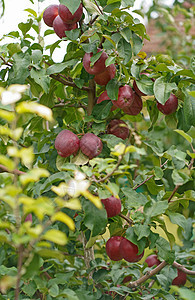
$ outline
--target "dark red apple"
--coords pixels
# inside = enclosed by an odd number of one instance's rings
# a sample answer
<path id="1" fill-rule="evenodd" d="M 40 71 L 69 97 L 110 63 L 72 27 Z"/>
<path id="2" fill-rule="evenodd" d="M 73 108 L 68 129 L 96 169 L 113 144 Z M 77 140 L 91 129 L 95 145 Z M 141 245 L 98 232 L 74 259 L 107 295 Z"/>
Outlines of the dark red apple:
<path id="1" fill-rule="evenodd" d="M 130 275 L 129 275 L 125 277 L 124 278 L 122 282 L 122 283 L 126 283 L 132 280 L 132 276 Z"/>
<path id="2" fill-rule="evenodd" d="M 143 103 L 141 97 L 139 96 L 134 92 L 134 99 L 132 103 L 131 104 L 131 105 L 124 107 L 123 110 L 126 114 L 131 115 L 135 115 L 139 114 L 143 107 Z"/>
<path id="3" fill-rule="evenodd" d="M 182 271 L 178 269 L 177 270 L 178 276 L 173 279 L 172 284 L 172 285 L 181 286 L 185 285 L 186 281 L 187 281 L 187 277 L 186 273 L 185 273 Z"/>
<path id="4" fill-rule="evenodd" d="M 53 25 L 54 18 L 55 19 L 58 15 L 58 5 L 51 5 L 49 6 L 48 6 L 45 10 L 43 14 L 43 19 L 46 25 L 50 27 L 54 26 Z"/>
<path id="5" fill-rule="evenodd" d="M 102 85 L 102 86 L 107 84 L 109 81 L 115 77 L 116 69 L 115 65 L 113 64 L 112 64 L 106 68 L 102 73 L 95 75 L 94 79 L 97 84 Z"/>
<path id="6" fill-rule="evenodd" d="M 177 110 L 178 105 L 178 101 L 177 97 L 173 94 L 171 94 L 167 101 L 166 101 L 164 105 L 160 103 L 157 100 L 157 106 L 158 110 L 162 112 L 163 114 L 168 115 L 169 115 L 173 113 Z"/>
<path id="7" fill-rule="evenodd" d="M 138 249 L 137 245 L 134 244 L 125 238 L 121 241 L 120 246 L 120 251 L 121 255 L 126 261 L 131 262 L 136 262 L 140 260 L 143 256 L 144 255 L 144 251 L 140 254 L 138 256 Z"/>
<path id="8" fill-rule="evenodd" d="M 113 217 L 117 215 L 121 212 L 121 201 L 120 199 L 113 196 L 110 197 L 105 199 L 101 199 L 102 202 L 106 210 L 108 218 Z"/>
<path id="9" fill-rule="evenodd" d="M 107 241 L 106 246 L 106 252 L 109 258 L 114 261 L 118 261 L 122 259 L 124 257 L 121 254 L 120 250 L 120 246 L 121 242 L 124 238 L 121 236 L 114 236 L 112 237 Z"/>
<path id="10" fill-rule="evenodd" d="M 73 15 L 70 11 L 65 5 L 61 4 L 60 3 L 58 10 L 58 12 L 60 16 L 64 23 L 69 24 L 73 24 L 77 22 L 81 19 L 83 12 L 83 7 L 81 3 L 79 7 Z"/>
<path id="11" fill-rule="evenodd" d="M 84 154 L 90 158 L 88 159 L 91 159 L 97 156 L 101 153 L 103 146 L 101 139 L 92 133 L 87 133 L 81 138 L 80 143 L 80 148 L 83 153 Z"/>
<path id="12" fill-rule="evenodd" d="M 95 62 L 93 66 L 89 65 L 91 64 L 91 62 L 90 60 L 93 55 L 93 53 L 85 53 L 84 57 L 83 58 L 83 65 L 85 69 L 88 73 L 92 75 L 96 75 L 105 71 L 106 68 L 105 63 L 105 62 L 108 57 L 108 56 L 102 49 L 98 48 L 97 52 L 98 52 L 102 51 L 100 58 Z"/>
<path id="13" fill-rule="evenodd" d="M 76 134 L 68 130 L 62 130 L 57 136 L 55 142 L 55 147 L 59 155 L 63 157 L 67 157 L 73 154 L 76 154 L 80 147 L 80 141 Z"/>
<path id="14" fill-rule="evenodd" d="M 134 100 L 134 93 L 132 89 L 129 85 L 125 85 L 119 88 L 118 96 L 118 99 L 116 100 L 112 100 L 113 104 L 117 107 L 123 109 L 123 108 L 131 105 Z"/>
<path id="15" fill-rule="evenodd" d="M 71 24 L 65 24 L 62 19 L 61 19 L 59 15 L 55 18 L 55 19 L 53 23 L 53 28 L 56 34 L 61 38 L 66 37 L 65 31 L 69 31 L 73 29 L 76 29 L 77 27 L 77 23 Z"/>
<path id="16" fill-rule="evenodd" d="M 155 265 L 157 266 L 158 265 L 161 263 L 158 259 L 157 255 L 153 255 L 155 254 L 148 256 L 145 261 L 147 263 L 148 267 L 151 267 Z"/>
<path id="17" fill-rule="evenodd" d="M 112 134 L 124 140 L 129 136 L 129 129 L 127 125 L 124 121 L 117 119 L 113 119 L 113 121 L 112 119 L 108 125 L 107 130 L 108 135 L 109 134 Z"/>

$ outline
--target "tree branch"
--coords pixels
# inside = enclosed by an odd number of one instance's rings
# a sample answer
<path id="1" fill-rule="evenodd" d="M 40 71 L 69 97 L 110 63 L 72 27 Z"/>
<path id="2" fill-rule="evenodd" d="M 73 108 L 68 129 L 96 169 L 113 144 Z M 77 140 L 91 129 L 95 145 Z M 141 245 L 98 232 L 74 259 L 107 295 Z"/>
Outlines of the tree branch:
<path id="1" fill-rule="evenodd" d="M 50 77 L 57 81 L 61 82 L 64 86 L 65 85 L 77 88 L 78 89 L 86 91 L 90 91 L 91 90 L 90 87 L 82 86 L 84 87 L 80 88 L 73 82 L 66 80 L 62 78 L 61 78 L 59 74 L 57 75 L 51 74 Z"/>
<path id="2" fill-rule="evenodd" d="M 182 265 L 178 263 L 175 261 L 174 260 L 173 266 L 187 274 L 191 275 L 195 275 L 195 271 L 190 270 L 186 268 Z"/>
<path id="3" fill-rule="evenodd" d="M 9 173 L 16 175 L 20 175 L 25 174 L 25 172 L 15 169 L 11 171 L 6 167 L 1 164 L 0 165 L 0 173 L 6 172 Z"/>
<path id="4" fill-rule="evenodd" d="M 88 103 L 87 110 L 88 115 L 91 115 L 93 108 L 95 104 L 96 94 L 96 87 L 95 83 L 93 79 L 92 79 L 90 80 L 89 81 L 88 99 Z"/>
<path id="5" fill-rule="evenodd" d="M 20 285 L 21 273 L 23 261 L 23 245 L 20 245 L 18 249 L 18 258 L 17 273 L 16 287 L 15 292 L 15 298 L 13 299 L 17 300 L 19 299 L 20 289 Z"/>
<path id="6" fill-rule="evenodd" d="M 167 264 L 167 263 L 168 262 L 164 261 L 160 263 L 157 267 L 150 271 L 149 271 L 143 276 L 137 280 L 129 283 L 128 287 L 133 288 L 135 288 L 143 283 L 154 275 L 160 272 Z"/>

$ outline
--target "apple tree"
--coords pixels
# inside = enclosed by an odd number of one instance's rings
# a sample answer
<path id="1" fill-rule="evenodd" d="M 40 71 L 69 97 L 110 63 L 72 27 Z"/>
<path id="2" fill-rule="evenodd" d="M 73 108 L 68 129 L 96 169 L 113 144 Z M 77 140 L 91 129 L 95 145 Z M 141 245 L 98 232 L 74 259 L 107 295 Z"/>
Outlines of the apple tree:
<path id="1" fill-rule="evenodd" d="M 10 43 L 3 43 L 0 47 L 0 191 L 0 299 L 60 299 L 170 299 L 194 299 L 193 285 L 195 271 L 193 265 L 193 215 L 195 195 L 194 149 L 195 125 L 195 72 L 193 59 L 189 69 L 177 64 L 170 56 L 163 54 L 148 57 L 142 50 L 145 39 L 149 39 L 145 27 L 131 12 L 134 0 L 60 0 L 58 5 L 54 4 L 39 12 L 27 7 L 28 20 L 18 24 L 18 28 L 1 38 L 12 38 Z M 54 63 L 53 54 L 58 47 L 65 54 L 62 63 Z M 45 45 L 45 39 L 54 34 L 58 37 L 55 43 Z M 48 27 L 42 34 L 41 27 L 44 21 Z"/>

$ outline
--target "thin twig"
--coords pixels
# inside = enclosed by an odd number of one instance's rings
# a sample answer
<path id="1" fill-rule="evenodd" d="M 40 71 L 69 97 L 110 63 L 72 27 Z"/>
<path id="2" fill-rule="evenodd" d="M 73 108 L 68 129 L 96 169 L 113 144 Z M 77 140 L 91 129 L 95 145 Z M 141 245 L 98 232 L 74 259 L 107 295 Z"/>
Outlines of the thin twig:
<path id="1" fill-rule="evenodd" d="M 50 77 L 56 80 L 57 81 L 61 82 L 64 86 L 65 85 L 69 86 L 74 87 L 81 90 L 90 91 L 90 88 L 85 86 L 84 86 L 81 88 L 78 87 L 75 83 L 64 79 L 60 77 L 60 75 L 51 74 Z"/>
<path id="2" fill-rule="evenodd" d="M 133 222 L 130 218 L 126 216 L 121 213 L 119 213 L 119 216 L 124 219 L 131 225 L 133 224 Z"/>
<path id="3" fill-rule="evenodd" d="M 26 173 L 25 172 L 15 169 L 14 170 L 10 170 L 6 167 L 1 164 L 0 165 L 0 173 L 6 172 L 9 173 L 17 175 L 21 175 Z"/>
<path id="4" fill-rule="evenodd" d="M 11 64 L 5 60 L 1 55 L 0 58 L 4 63 L 4 64 L 10 66 L 8 67 L 12 67 L 12 64 Z"/>
<path id="5" fill-rule="evenodd" d="M 103 13 L 103 12 L 99 5 L 98 4 L 96 0 L 94 0 L 95 3 L 98 8 L 98 10 L 99 10 L 102 15 Z"/>

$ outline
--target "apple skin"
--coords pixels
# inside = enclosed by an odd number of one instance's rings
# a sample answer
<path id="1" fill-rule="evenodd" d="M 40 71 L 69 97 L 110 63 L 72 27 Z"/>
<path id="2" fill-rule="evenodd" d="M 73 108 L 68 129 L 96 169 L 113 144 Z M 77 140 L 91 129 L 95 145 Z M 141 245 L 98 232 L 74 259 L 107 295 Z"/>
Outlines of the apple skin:
<path id="1" fill-rule="evenodd" d="M 177 277 L 174 278 L 172 282 L 172 285 L 181 286 L 185 285 L 186 281 L 187 281 L 187 277 L 186 273 L 185 273 L 182 271 L 178 269 L 177 268 L 177 273 L 178 273 Z"/>
<path id="2" fill-rule="evenodd" d="M 106 246 L 106 252 L 109 258 L 114 261 L 118 261 L 122 259 L 124 257 L 121 254 L 120 249 L 120 245 L 122 241 L 124 238 L 121 236 L 114 236 L 112 237 L 107 241 Z"/>
<path id="3" fill-rule="evenodd" d="M 153 254 L 153 255 L 148 256 L 145 261 L 147 263 L 148 267 L 151 267 L 155 265 L 157 266 L 161 263 L 158 259 L 157 255 Z"/>
<path id="4" fill-rule="evenodd" d="M 90 65 L 91 61 L 90 60 L 93 55 L 93 53 L 85 53 L 84 57 L 83 58 L 83 65 L 86 71 L 87 72 L 92 75 L 96 75 L 105 71 L 106 67 L 105 62 L 108 57 L 108 56 L 102 49 L 98 48 L 97 52 L 98 52 L 102 51 L 100 58 L 96 61 L 92 67 Z"/>
<path id="5" fill-rule="evenodd" d="M 134 92 L 134 99 L 131 105 L 128 106 L 123 108 L 123 110 L 126 114 L 131 115 L 138 115 L 141 111 L 143 107 L 143 103 L 141 97 Z"/>
<path id="6" fill-rule="evenodd" d="M 91 159 L 97 156 L 101 153 L 103 146 L 101 139 L 92 133 L 87 133 L 81 138 L 80 143 L 80 148 L 84 155 L 88 156 L 89 158 L 90 159 Z"/>
<path id="7" fill-rule="evenodd" d="M 101 201 L 103 204 L 106 210 L 107 214 L 107 216 L 108 218 L 113 217 L 117 215 L 121 212 L 121 201 L 120 199 L 113 196 L 110 197 L 105 199 L 101 199 Z"/>
<path id="8" fill-rule="evenodd" d="M 66 6 L 62 4 L 60 4 L 58 10 L 58 12 L 60 16 L 64 23 L 69 24 L 73 24 L 77 22 L 81 19 L 83 12 L 83 7 L 81 3 L 79 7 L 73 15 Z"/>
<path id="9" fill-rule="evenodd" d="M 126 123 L 124 121 L 117 119 L 113 119 L 113 121 L 112 119 L 108 125 L 107 130 L 108 135 L 109 134 L 112 134 L 124 140 L 127 138 L 128 138 L 129 134 L 129 128 L 128 128 Z"/>
<path id="10" fill-rule="evenodd" d="M 59 15 L 55 18 L 55 19 L 53 23 L 53 28 L 56 34 L 61 38 L 66 37 L 65 31 L 69 31 L 73 29 L 76 29 L 77 27 L 77 23 L 71 24 L 65 24 Z"/>
<path id="11" fill-rule="evenodd" d="M 101 103 L 101 102 L 106 100 L 110 100 L 109 95 L 108 97 L 107 91 L 105 91 L 98 97 L 97 102 L 97 104 Z"/>
<path id="12" fill-rule="evenodd" d="M 73 154 L 76 154 L 80 147 L 80 141 L 76 134 L 68 130 L 62 130 L 57 136 L 55 142 L 55 147 L 58 153 L 61 157 L 68 157 Z"/>
<path id="13" fill-rule="evenodd" d="M 138 251 L 138 249 L 137 245 L 134 244 L 125 238 L 121 241 L 120 246 L 120 251 L 121 255 L 126 261 L 131 262 L 135 262 L 140 261 L 144 254 L 144 250 L 140 255 L 137 255 Z"/>
<path id="14" fill-rule="evenodd" d="M 119 88 L 118 96 L 118 99 L 116 100 L 112 100 L 113 104 L 117 107 L 123 109 L 125 107 L 129 106 L 133 103 L 134 99 L 134 93 L 132 89 L 129 85 L 125 85 Z"/>
<path id="15" fill-rule="evenodd" d="M 43 18 L 44 22 L 47 26 L 51 27 L 53 26 L 53 22 L 54 20 L 58 15 L 58 5 L 51 5 L 49 6 L 48 6 L 45 10 L 43 14 Z"/>
<path id="16" fill-rule="evenodd" d="M 157 106 L 158 110 L 162 112 L 163 114 L 168 115 L 169 115 L 173 113 L 177 110 L 178 105 L 178 101 L 177 97 L 173 94 L 171 94 L 167 101 L 166 101 L 164 105 L 160 103 L 157 100 Z"/>
<path id="17" fill-rule="evenodd" d="M 130 275 L 129 275 L 125 277 L 124 278 L 122 282 L 122 283 L 126 283 L 132 280 L 132 276 Z"/>
<path id="18" fill-rule="evenodd" d="M 102 73 L 95 75 L 94 80 L 96 83 L 102 86 L 107 85 L 108 82 L 115 77 L 116 72 L 116 68 L 114 64 L 112 64 L 106 68 Z"/>

